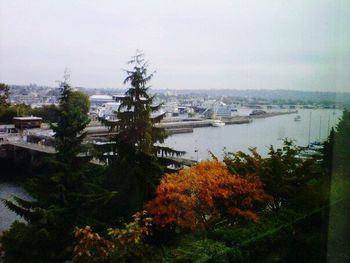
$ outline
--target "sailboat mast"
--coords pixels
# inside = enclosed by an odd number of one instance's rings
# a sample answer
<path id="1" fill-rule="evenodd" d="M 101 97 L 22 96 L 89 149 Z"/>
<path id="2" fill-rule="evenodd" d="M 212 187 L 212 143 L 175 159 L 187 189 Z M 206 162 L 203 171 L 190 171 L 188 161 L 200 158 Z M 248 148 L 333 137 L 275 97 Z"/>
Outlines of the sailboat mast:
<path id="1" fill-rule="evenodd" d="M 309 123 L 309 129 L 308 140 L 308 144 L 310 144 L 311 136 L 311 124 L 312 110 L 310 110 Z"/>
<path id="2" fill-rule="evenodd" d="M 329 135 L 330 131 L 330 115 L 328 115 L 328 124 L 327 137 Z"/>
<path id="3" fill-rule="evenodd" d="M 319 142 L 321 142 L 321 128 L 322 120 L 322 116 L 320 116 L 320 120 L 319 131 Z"/>

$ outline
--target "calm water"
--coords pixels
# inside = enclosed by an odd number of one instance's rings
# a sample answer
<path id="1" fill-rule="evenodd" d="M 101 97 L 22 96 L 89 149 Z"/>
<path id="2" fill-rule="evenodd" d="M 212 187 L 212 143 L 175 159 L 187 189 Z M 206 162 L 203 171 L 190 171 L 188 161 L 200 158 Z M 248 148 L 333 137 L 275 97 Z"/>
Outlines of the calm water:
<path id="1" fill-rule="evenodd" d="M 282 146 L 282 139 L 287 137 L 295 140 L 298 145 L 306 146 L 309 141 L 309 129 L 310 131 L 310 141 L 320 140 L 324 140 L 328 135 L 330 128 L 336 124 L 342 113 L 338 110 L 299 110 L 299 114 L 284 115 L 263 119 L 255 119 L 251 124 L 235 125 L 229 125 L 222 127 L 210 127 L 194 129 L 194 133 L 173 135 L 166 140 L 165 145 L 181 150 L 187 151 L 186 157 L 196 160 L 197 156 L 195 149 L 198 149 L 198 159 L 206 159 L 211 158 L 207 151 L 211 151 L 220 157 L 225 146 L 228 151 L 247 151 L 248 147 L 256 147 L 261 154 L 265 155 L 268 151 L 268 146 L 272 144 L 277 147 Z M 14 183 L 0 183 L 0 199 L 7 199 L 14 195 L 24 198 L 29 198 L 24 190 L 18 185 Z M 1 201 L 0 203 L 0 233 L 9 227 L 14 220 L 20 218 L 7 209 Z M 240 110 L 239 114 L 246 115 L 252 110 Z M 295 123 L 294 118 L 297 115 L 301 115 L 301 121 Z M 311 127 L 310 124 L 310 111 L 311 113 Z"/>
<path id="2" fill-rule="evenodd" d="M 29 197 L 25 191 L 23 190 L 21 186 L 15 183 L 1 182 L 0 183 L 0 200 L 2 199 L 7 199 L 11 198 L 12 194 L 22 198 L 29 198 Z M 21 220 L 21 218 L 11 211 L 6 208 L 4 204 L 0 201 L 0 233 L 5 230 L 9 228 L 13 221 L 17 220 Z M 0 167 L 0 171 L 1 173 L 1 169 Z"/>
<path id="3" fill-rule="evenodd" d="M 263 155 L 267 154 L 269 144 L 279 148 L 283 143 L 283 138 L 295 139 L 296 145 L 305 146 L 309 143 L 309 129 L 310 131 L 310 141 L 323 140 L 327 138 L 330 128 L 337 123 L 342 114 L 341 110 L 316 109 L 318 110 L 301 110 L 296 114 L 281 115 L 264 119 L 254 119 L 252 123 L 239 125 L 228 125 L 221 127 L 207 127 L 194 129 L 193 133 L 173 135 L 165 141 L 165 145 L 178 150 L 183 150 L 187 152 L 185 156 L 196 161 L 198 152 L 198 160 L 201 160 L 210 158 L 209 151 L 213 152 L 216 156 L 221 157 L 224 147 L 228 151 L 246 151 L 250 147 L 256 147 L 259 153 Z M 246 115 L 252 110 L 246 110 L 242 109 L 239 115 Z M 295 123 L 294 116 L 301 115 L 301 121 Z M 310 123 L 310 113 L 311 115 L 311 126 Z"/>

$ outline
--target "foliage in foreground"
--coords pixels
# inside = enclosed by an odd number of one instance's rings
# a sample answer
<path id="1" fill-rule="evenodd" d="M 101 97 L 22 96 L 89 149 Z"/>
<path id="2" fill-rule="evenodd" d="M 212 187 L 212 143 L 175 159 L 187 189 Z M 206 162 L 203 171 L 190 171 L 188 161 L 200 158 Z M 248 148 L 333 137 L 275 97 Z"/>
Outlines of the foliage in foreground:
<path id="1" fill-rule="evenodd" d="M 156 197 L 145 205 L 145 209 L 152 215 L 155 223 L 164 227 L 174 225 L 184 228 L 195 229 L 205 229 L 226 218 L 232 220 L 242 219 L 257 220 L 257 210 L 263 204 L 272 200 L 270 196 L 266 195 L 263 190 L 261 182 L 254 176 L 243 178 L 236 175 L 232 175 L 223 163 L 216 161 L 204 161 L 193 167 L 181 170 L 177 173 L 165 175 L 156 190 Z"/>
<path id="2" fill-rule="evenodd" d="M 93 232 L 90 226 L 87 226 L 83 228 L 76 228 L 74 232 L 75 239 L 77 240 L 73 252 L 73 261 L 78 263 L 83 262 L 104 262 L 108 260 L 110 255 L 111 251 L 113 251 L 115 247 L 114 243 L 102 237 L 97 233 Z"/>
<path id="3" fill-rule="evenodd" d="M 87 226 L 84 228 L 76 228 L 75 231 L 76 244 L 73 253 L 74 253 L 73 260 L 75 262 L 103 262 L 109 260 L 121 262 L 125 260 L 134 260 L 141 259 L 145 256 L 150 254 L 150 247 L 146 242 L 146 238 L 152 234 L 150 229 L 152 225 L 152 220 L 144 210 L 142 213 L 136 213 L 133 217 L 133 221 L 124 225 L 124 227 L 120 229 L 108 229 L 108 238 L 102 238 L 99 234 L 92 232 L 91 228 Z"/>
<path id="4" fill-rule="evenodd" d="M 230 152 L 226 152 L 223 160 L 232 173 L 236 174 L 244 178 L 252 174 L 256 175 L 260 179 L 264 186 L 264 190 L 273 197 L 274 201 L 270 206 L 274 209 L 279 209 L 280 207 L 292 205 L 295 198 L 303 194 L 303 192 L 308 191 L 309 183 L 320 177 L 321 173 L 313 158 L 299 158 L 303 148 L 295 146 L 292 141 L 286 140 L 285 139 L 283 148 L 279 149 L 275 149 L 271 146 L 267 157 L 263 158 L 254 148 L 250 150 L 250 155 L 240 151 L 235 153 Z"/>
<path id="5" fill-rule="evenodd" d="M 236 259 L 240 258 L 239 251 L 232 250 L 223 243 L 215 240 L 205 238 L 198 240 L 189 240 L 183 239 L 179 245 L 179 246 L 175 248 L 171 247 L 165 247 L 163 255 L 163 262 L 175 263 L 188 262 L 229 262 L 230 258 L 234 258 Z M 215 259 L 214 261 L 211 259 Z"/>

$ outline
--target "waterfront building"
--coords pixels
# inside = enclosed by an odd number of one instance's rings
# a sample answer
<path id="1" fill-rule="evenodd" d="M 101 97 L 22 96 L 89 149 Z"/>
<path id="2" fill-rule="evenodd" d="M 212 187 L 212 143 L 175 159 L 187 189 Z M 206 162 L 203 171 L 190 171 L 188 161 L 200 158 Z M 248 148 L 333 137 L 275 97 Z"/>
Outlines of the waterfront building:
<path id="1" fill-rule="evenodd" d="M 28 116 L 30 117 L 14 117 L 13 119 L 13 123 L 16 129 L 22 130 L 25 129 L 40 128 L 42 123 L 42 118 L 40 117 Z"/>
<path id="2" fill-rule="evenodd" d="M 108 95 L 93 95 L 91 96 L 90 97 L 90 102 L 91 106 L 103 106 L 101 105 L 108 102 L 112 102 L 114 101 L 112 96 Z"/>

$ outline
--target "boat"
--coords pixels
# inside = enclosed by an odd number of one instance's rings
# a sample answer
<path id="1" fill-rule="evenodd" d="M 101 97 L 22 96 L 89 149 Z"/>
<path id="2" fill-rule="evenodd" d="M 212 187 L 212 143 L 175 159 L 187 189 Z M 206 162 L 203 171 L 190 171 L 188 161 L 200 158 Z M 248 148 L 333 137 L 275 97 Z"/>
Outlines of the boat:
<path id="1" fill-rule="evenodd" d="M 317 141 L 309 143 L 307 147 L 306 148 L 306 149 L 315 151 L 319 151 L 323 149 L 323 144 L 321 143 L 322 142 Z"/>
<path id="2" fill-rule="evenodd" d="M 266 114 L 267 112 L 263 110 L 254 110 L 248 115 L 253 116 L 261 116 Z"/>
<path id="3" fill-rule="evenodd" d="M 224 122 L 220 120 L 215 120 L 210 124 L 214 127 L 220 127 L 225 126 L 225 122 Z"/>
<path id="4" fill-rule="evenodd" d="M 294 121 L 301 121 L 301 117 L 302 116 L 298 115 L 294 118 Z"/>

